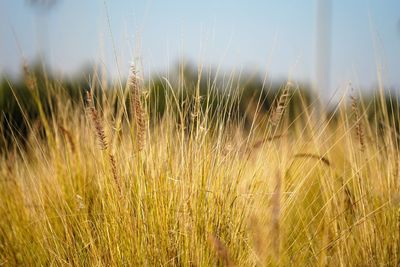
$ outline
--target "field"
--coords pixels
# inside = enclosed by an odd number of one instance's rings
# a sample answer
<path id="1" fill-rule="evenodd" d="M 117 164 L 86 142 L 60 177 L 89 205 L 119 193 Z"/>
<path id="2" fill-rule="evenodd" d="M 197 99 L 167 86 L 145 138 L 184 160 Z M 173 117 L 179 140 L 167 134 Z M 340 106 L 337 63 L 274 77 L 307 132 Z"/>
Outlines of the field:
<path id="1" fill-rule="evenodd" d="M 2 117 L 1 139 L 3 145 L 0 162 L 0 265 L 9 266 L 324 266 L 397 266 L 400 262 L 400 216 L 398 102 L 386 101 L 383 87 L 373 101 L 367 101 L 350 88 L 334 109 L 327 111 L 319 101 L 305 98 L 295 81 L 287 81 L 276 94 L 268 108 L 264 109 L 266 98 L 259 91 L 242 107 L 243 88 L 233 82 L 218 83 L 198 72 L 189 94 L 184 79 L 163 79 L 158 90 L 151 91 L 133 67 L 126 85 L 107 87 L 96 73 L 77 98 L 72 98 L 62 83 L 40 79 L 25 66 L 25 83 L 29 93 L 28 98 L 35 108 L 36 120 L 31 119 L 32 110 L 26 107 L 16 88 L 9 84 L 21 116 L 20 123 L 27 126 L 20 131 L 7 115 Z M 163 95 L 162 102 L 158 96 L 161 91 Z"/>

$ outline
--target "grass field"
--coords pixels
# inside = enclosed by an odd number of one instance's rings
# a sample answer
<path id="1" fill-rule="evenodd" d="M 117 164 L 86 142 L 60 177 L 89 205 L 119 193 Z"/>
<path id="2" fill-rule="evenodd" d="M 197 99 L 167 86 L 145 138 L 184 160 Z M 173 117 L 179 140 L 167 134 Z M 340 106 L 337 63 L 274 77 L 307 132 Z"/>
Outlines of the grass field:
<path id="1" fill-rule="evenodd" d="M 26 82 L 38 112 L 39 120 L 29 121 L 29 112 L 21 105 L 24 119 L 28 126 L 27 137 L 21 138 L 19 131 L 11 131 L 11 144 L 0 157 L 0 265 L 9 266 L 256 266 L 394 266 L 400 265 L 400 245 L 399 138 L 391 107 L 383 99 L 383 91 L 373 104 L 364 102 L 351 89 L 333 112 L 326 112 L 316 103 L 296 102 L 297 116 L 290 118 L 290 102 L 298 90 L 295 82 L 287 82 L 267 112 L 261 112 L 262 97 L 255 97 L 253 103 L 246 111 L 247 122 L 238 115 L 237 99 L 241 99 L 242 91 L 228 84 L 223 88 L 209 87 L 208 93 L 200 94 L 198 82 L 193 93 L 181 99 L 185 84 L 165 81 L 165 109 L 162 116 L 150 116 L 156 107 L 146 88 L 133 70 L 126 86 L 107 91 L 95 80 L 86 88 L 88 92 L 78 101 L 71 100 L 58 83 L 44 83 L 49 92 L 51 116 L 46 115 L 34 76 L 26 69 Z M 215 103 L 208 97 L 214 89 L 229 94 L 228 100 Z"/>

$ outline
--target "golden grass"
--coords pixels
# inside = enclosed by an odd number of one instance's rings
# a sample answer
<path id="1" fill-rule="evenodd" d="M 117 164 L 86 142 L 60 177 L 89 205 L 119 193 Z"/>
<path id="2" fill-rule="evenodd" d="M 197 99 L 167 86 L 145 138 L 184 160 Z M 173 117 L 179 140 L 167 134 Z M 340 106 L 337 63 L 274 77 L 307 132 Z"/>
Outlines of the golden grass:
<path id="1" fill-rule="evenodd" d="M 307 120 L 289 120 L 289 116 L 283 116 L 291 95 L 287 85 L 266 124 L 255 124 L 250 130 L 230 116 L 235 109 L 233 101 L 218 107 L 218 118 L 210 123 L 208 105 L 200 105 L 207 97 L 188 97 L 184 105 L 179 106 L 176 94 L 181 90 L 168 83 L 166 110 L 162 118 L 153 118 L 150 123 L 145 122 L 152 105 L 148 98 L 143 98 L 133 70 L 126 89 L 130 94 L 134 117 L 117 126 L 113 114 L 115 102 L 105 100 L 99 109 L 89 91 L 86 102 L 73 104 L 58 90 L 55 103 L 58 112 L 45 122 L 45 138 L 34 132 L 24 148 L 17 140 L 0 161 L 0 265 L 15 266 L 53 265 L 60 266 L 256 266 L 397 266 L 400 262 L 400 228 L 399 159 L 396 137 L 389 129 L 379 133 L 377 125 L 389 121 L 385 106 L 378 111 L 383 119 L 376 123 L 365 120 L 360 126 L 362 110 L 357 113 L 353 121 L 341 102 L 336 119 L 313 123 L 308 107 L 304 106 L 301 114 Z M 233 98 L 240 95 L 239 89 L 227 87 Z M 361 139 L 361 131 L 368 133 L 368 143 Z M 124 103 L 114 90 L 117 103 Z M 118 142 L 113 142 L 111 137 L 119 134 Z"/>

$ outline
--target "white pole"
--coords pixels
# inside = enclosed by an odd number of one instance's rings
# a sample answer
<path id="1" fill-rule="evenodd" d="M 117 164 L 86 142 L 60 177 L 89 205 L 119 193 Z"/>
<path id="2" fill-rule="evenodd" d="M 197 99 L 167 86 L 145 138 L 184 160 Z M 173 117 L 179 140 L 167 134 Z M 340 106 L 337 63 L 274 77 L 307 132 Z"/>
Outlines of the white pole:
<path id="1" fill-rule="evenodd" d="M 315 58 L 316 62 L 315 63 L 314 92 L 321 101 L 328 100 L 332 97 L 332 94 L 330 86 L 330 76 L 331 44 L 331 0 L 316 0 L 316 37 Z"/>

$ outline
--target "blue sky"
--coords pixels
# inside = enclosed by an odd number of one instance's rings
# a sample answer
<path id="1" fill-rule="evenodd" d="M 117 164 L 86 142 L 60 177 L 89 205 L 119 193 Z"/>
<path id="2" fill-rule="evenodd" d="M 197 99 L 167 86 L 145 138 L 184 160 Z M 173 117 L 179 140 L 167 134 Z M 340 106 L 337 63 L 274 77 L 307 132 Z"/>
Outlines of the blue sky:
<path id="1" fill-rule="evenodd" d="M 50 66 L 58 72 L 66 75 L 78 73 L 84 65 L 93 62 L 104 63 L 112 77 L 127 75 L 129 64 L 134 57 L 142 62 L 146 74 L 166 71 L 173 68 L 179 58 L 183 57 L 194 63 L 200 62 L 208 66 L 220 66 L 222 70 L 247 70 L 262 73 L 267 72 L 272 79 L 282 79 L 290 75 L 296 79 L 306 81 L 313 79 L 315 64 L 316 0 L 257 1 L 253 0 L 221 1 L 205 0 L 201 1 L 155 0 L 129 1 L 61 0 L 48 12 L 31 7 L 26 0 L 0 0 L 0 72 L 15 74 L 20 70 L 21 53 L 29 60 L 33 60 L 41 48 L 45 53 L 45 57 Z M 331 87 L 335 88 L 351 80 L 356 85 L 367 87 L 377 83 L 377 66 L 382 66 L 382 76 L 387 86 L 400 86 L 400 0 L 375 1 L 359 0 L 337 0 L 332 2 L 331 66 Z M 46 25 L 47 33 L 37 30 Z"/>

